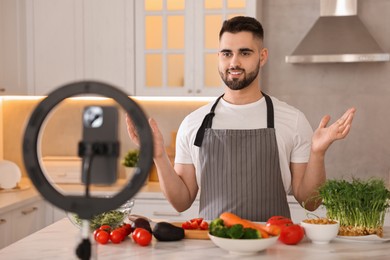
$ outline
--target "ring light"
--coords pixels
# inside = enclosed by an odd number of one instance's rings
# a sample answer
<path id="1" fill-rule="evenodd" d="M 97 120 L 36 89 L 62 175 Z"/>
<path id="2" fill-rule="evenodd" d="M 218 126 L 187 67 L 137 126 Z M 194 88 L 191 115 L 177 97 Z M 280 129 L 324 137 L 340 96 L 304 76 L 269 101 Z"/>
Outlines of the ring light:
<path id="1" fill-rule="evenodd" d="M 123 92 L 107 84 L 90 81 L 83 81 L 70 84 L 61 87 L 50 93 L 45 99 L 40 102 L 31 115 L 25 130 L 23 144 L 23 150 L 24 162 L 26 169 L 33 184 L 45 199 L 56 206 L 66 211 L 77 213 L 81 219 L 90 219 L 94 215 L 119 207 L 136 194 L 144 184 L 148 176 L 152 164 L 153 150 L 153 141 L 150 127 L 146 118 L 140 107 L 130 98 Z M 66 196 L 56 190 L 47 179 L 42 170 L 39 161 L 37 148 L 41 126 L 49 112 L 60 102 L 65 99 L 80 94 L 97 94 L 114 99 L 131 117 L 135 125 L 140 141 L 140 150 L 138 168 L 135 174 L 128 182 L 123 189 L 113 196 L 108 198 L 104 197 Z"/>

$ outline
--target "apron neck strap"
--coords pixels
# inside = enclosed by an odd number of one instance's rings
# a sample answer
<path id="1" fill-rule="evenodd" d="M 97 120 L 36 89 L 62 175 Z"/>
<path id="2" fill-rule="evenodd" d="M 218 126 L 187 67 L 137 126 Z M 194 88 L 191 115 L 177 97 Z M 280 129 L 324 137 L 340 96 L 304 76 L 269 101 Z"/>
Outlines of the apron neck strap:
<path id="1" fill-rule="evenodd" d="M 265 98 L 265 99 L 267 106 L 267 128 L 274 128 L 274 110 L 272 101 L 270 97 L 262 92 L 262 93 Z"/>
<path id="2" fill-rule="evenodd" d="M 215 114 L 214 112 L 217 105 L 219 101 L 223 96 L 224 94 L 220 95 L 213 105 L 210 111 L 205 117 L 200 127 L 197 132 L 195 140 L 194 145 L 199 147 L 202 145 L 204 133 L 206 128 L 211 128 L 212 124 L 213 116 L 214 118 Z"/>
<path id="3" fill-rule="evenodd" d="M 202 145 L 204 133 L 206 128 L 211 128 L 212 124 L 213 117 L 215 116 L 215 109 L 221 98 L 222 98 L 224 94 L 220 96 L 219 96 L 217 100 L 214 103 L 210 111 L 205 117 L 196 135 L 195 142 L 194 140 L 194 145 L 199 147 Z M 273 104 L 271 98 L 267 95 L 265 93 L 261 92 L 265 99 L 267 107 L 267 128 L 274 128 L 274 113 Z"/>

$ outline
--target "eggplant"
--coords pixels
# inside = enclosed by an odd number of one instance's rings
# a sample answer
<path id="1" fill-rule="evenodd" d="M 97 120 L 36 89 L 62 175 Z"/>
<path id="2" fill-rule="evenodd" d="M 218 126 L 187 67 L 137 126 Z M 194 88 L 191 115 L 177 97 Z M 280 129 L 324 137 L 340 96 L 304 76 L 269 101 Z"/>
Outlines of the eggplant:
<path id="1" fill-rule="evenodd" d="M 178 241 L 184 238 L 185 234 L 184 229 L 180 227 L 175 226 L 167 222 L 159 222 L 157 223 L 156 223 L 153 229 L 153 234 L 156 239 L 160 241 Z"/>

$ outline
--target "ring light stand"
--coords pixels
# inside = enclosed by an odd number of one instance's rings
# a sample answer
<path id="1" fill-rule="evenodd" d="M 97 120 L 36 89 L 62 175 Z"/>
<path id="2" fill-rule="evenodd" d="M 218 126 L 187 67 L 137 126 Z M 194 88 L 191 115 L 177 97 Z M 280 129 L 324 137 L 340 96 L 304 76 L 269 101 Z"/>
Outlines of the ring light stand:
<path id="1" fill-rule="evenodd" d="M 138 105 L 123 92 L 109 85 L 103 83 L 88 81 L 83 81 L 65 85 L 50 93 L 45 99 L 40 102 L 31 115 L 25 130 L 23 144 L 23 149 L 24 163 L 28 174 L 32 182 L 42 196 L 52 204 L 66 211 L 77 213 L 82 220 L 82 233 L 83 241 L 77 250 L 77 255 L 82 259 L 90 259 L 89 225 L 89 221 L 94 215 L 99 214 L 112 209 L 118 208 L 139 191 L 147 179 L 152 164 L 153 152 L 153 141 L 150 127 L 144 113 Z M 55 189 L 47 179 L 40 166 L 37 149 L 40 136 L 40 130 L 43 123 L 48 114 L 57 104 L 65 99 L 80 94 L 97 94 L 114 99 L 126 112 L 132 119 L 135 125 L 140 141 L 140 149 L 138 167 L 134 175 L 123 188 L 123 189 L 112 197 L 70 196 L 66 196 Z M 80 155 L 87 154 L 83 151 Z"/>

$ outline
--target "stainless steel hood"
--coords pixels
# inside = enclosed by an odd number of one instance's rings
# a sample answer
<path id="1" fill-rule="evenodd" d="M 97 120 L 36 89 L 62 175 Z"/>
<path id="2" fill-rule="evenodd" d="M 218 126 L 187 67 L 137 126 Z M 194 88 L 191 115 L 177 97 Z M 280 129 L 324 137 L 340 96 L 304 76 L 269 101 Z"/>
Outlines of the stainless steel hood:
<path id="1" fill-rule="evenodd" d="M 390 60 L 390 54 L 384 52 L 366 28 L 357 15 L 357 0 L 320 0 L 320 8 L 321 12 L 320 16 L 313 26 L 291 55 L 285 58 L 287 63 L 324 63 L 347 62 L 381 62 Z"/>

